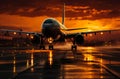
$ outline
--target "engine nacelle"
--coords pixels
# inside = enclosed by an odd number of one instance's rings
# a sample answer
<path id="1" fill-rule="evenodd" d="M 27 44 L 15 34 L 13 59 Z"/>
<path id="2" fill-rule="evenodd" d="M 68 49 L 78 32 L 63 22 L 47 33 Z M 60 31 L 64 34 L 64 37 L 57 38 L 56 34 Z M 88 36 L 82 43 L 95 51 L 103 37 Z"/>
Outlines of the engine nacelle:
<path id="1" fill-rule="evenodd" d="M 75 36 L 75 41 L 77 45 L 80 45 L 84 43 L 84 37 L 80 34 L 79 34 Z"/>
<path id="2" fill-rule="evenodd" d="M 31 40 L 33 44 L 40 44 L 40 35 L 39 34 L 35 34 L 33 37 L 33 39 Z"/>

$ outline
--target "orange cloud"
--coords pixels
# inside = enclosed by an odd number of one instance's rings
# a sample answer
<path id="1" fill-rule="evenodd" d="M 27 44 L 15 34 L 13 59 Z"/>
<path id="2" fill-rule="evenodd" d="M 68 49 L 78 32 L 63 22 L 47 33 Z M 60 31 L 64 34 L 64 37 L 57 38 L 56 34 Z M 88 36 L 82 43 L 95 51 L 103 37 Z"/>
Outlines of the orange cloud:
<path id="1" fill-rule="evenodd" d="M 96 30 L 111 29 L 116 29 L 120 28 L 120 24 L 119 22 L 120 18 L 118 17 L 119 18 L 114 18 L 108 19 L 110 18 L 105 19 L 91 20 L 84 20 L 80 19 L 83 17 L 79 17 L 75 18 L 70 18 L 72 19 L 66 18 L 65 23 L 66 27 L 71 28 L 75 28 L 80 27 L 78 28 L 82 27 L 80 28 L 85 27 L 89 29 L 83 30 L 81 31 Z M 0 26 L 11 26 L 20 28 L 21 27 L 26 31 L 40 31 L 41 29 L 41 25 L 44 19 L 48 18 L 50 18 L 46 16 L 34 17 L 23 17 L 15 15 L 7 15 L 4 14 L 0 15 Z M 61 17 L 55 17 L 55 18 L 61 22 Z M 89 17 L 92 15 L 88 16 Z M 3 28 L 5 27 L 0 27 Z"/>

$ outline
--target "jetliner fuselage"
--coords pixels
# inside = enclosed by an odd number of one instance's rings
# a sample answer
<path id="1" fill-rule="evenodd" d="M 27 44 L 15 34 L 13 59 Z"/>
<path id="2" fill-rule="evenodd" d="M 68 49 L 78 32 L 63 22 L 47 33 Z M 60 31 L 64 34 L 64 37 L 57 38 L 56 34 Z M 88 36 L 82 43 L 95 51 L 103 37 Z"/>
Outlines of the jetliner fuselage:
<path id="1" fill-rule="evenodd" d="M 42 33 L 46 38 L 50 38 L 50 37 L 54 39 L 55 40 L 59 40 L 63 35 L 64 37 L 64 34 L 61 30 L 61 29 L 63 25 L 61 24 L 59 24 L 61 23 L 56 20 L 52 18 L 50 18 L 46 19 L 44 22 L 43 20 L 42 29 Z"/>

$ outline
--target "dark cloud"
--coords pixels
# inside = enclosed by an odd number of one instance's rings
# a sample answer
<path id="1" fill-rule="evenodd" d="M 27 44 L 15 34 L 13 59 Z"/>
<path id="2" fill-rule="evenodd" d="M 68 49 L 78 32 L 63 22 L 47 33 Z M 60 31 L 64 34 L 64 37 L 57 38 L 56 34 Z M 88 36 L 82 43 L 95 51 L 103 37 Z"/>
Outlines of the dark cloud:
<path id="1" fill-rule="evenodd" d="M 63 2 L 64 3 L 66 4 L 66 16 L 69 17 L 82 17 L 82 19 L 96 19 L 107 18 L 120 17 L 120 4 L 119 6 L 120 0 L 1 0 L 0 3 L 0 13 L 3 14 L 17 15 L 30 17 L 45 16 L 56 17 L 61 16 Z"/>
<path id="2" fill-rule="evenodd" d="M 14 26 L 0 26 L 0 29 L 9 29 L 13 28 L 11 29 L 15 30 L 18 29 L 16 30 L 20 29 L 22 29 Z"/>
<path id="3" fill-rule="evenodd" d="M 14 27 L 16 26 L 12 26 L 0 25 L 0 29 L 11 29 L 12 27 L 12 30 L 20 30 L 23 29 L 21 30 L 25 29 L 30 30 L 32 28 L 18 26 Z"/>

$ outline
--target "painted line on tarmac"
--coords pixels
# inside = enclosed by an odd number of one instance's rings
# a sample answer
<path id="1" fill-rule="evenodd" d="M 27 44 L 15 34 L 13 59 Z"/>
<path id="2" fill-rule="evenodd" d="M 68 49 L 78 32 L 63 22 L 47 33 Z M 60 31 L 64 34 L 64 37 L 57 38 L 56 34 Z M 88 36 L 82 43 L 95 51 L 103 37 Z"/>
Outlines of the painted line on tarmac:
<path id="1" fill-rule="evenodd" d="M 120 74 L 111 69 L 104 65 L 102 63 L 101 66 L 113 75 L 119 79 L 120 79 Z"/>
<path id="2" fill-rule="evenodd" d="M 24 69 L 20 72 L 19 72 L 11 78 L 9 79 L 17 79 L 17 76 L 21 74 L 35 66 L 39 64 L 40 64 L 39 62 L 41 61 L 37 61 L 37 62 L 30 66 Z M 41 62 L 41 63 L 42 64 L 46 63 L 45 62 Z"/>
<path id="3" fill-rule="evenodd" d="M 23 73 L 36 65 L 38 63 L 35 63 L 35 64 L 29 67 L 28 67 L 20 72 L 19 72 L 14 76 L 11 78 L 9 79 L 16 79 L 17 76 Z"/>

